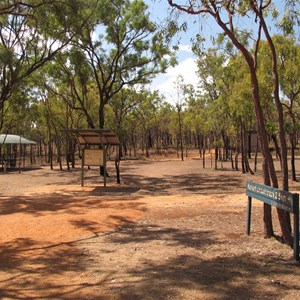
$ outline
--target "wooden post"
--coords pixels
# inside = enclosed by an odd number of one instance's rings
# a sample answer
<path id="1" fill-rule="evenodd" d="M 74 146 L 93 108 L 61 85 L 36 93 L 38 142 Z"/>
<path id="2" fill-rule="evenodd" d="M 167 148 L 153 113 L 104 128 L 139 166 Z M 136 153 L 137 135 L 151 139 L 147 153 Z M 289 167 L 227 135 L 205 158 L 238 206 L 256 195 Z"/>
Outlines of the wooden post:
<path id="1" fill-rule="evenodd" d="M 104 175 L 104 187 L 106 187 L 106 177 L 107 173 L 106 164 L 106 149 L 104 145 L 103 147 L 103 159 Z"/>
<path id="2" fill-rule="evenodd" d="M 83 149 L 82 152 L 81 167 L 81 185 L 83 188 L 84 184 L 84 163 L 85 149 Z"/>
<path id="3" fill-rule="evenodd" d="M 99 149 L 102 151 L 102 154 L 100 166 L 100 175 L 101 173 L 101 167 L 103 167 L 103 178 L 104 182 L 103 183 L 104 187 L 106 187 L 106 177 L 107 173 L 106 168 L 106 149 L 105 144 L 102 143 Z"/>

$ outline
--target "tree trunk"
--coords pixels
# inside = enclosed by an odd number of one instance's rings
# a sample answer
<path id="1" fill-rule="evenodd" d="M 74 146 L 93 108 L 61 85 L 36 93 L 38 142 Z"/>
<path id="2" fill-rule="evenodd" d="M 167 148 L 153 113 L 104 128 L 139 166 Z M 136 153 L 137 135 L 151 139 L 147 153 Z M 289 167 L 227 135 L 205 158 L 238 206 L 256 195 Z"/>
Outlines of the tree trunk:
<path id="1" fill-rule="evenodd" d="M 145 140 L 145 144 L 146 156 L 147 158 L 151 155 L 149 153 L 149 149 L 148 136 L 147 131 L 145 131 L 145 136 L 146 134 Z"/>
<path id="2" fill-rule="evenodd" d="M 259 140 L 257 132 L 256 134 L 256 147 L 255 151 L 254 164 L 254 172 L 257 172 L 257 160 L 258 156 Z"/>
<path id="3" fill-rule="evenodd" d="M 52 148 L 53 149 L 52 145 L 52 141 L 50 139 L 49 144 L 48 156 L 51 170 L 53 170 L 53 152 Z"/>
<path id="4" fill-rule="evenodd" d="M 120 170 L 121 154 L 121 147 L 119 147 L 117 153 L 116 152 L 115 162 L 115 166 L 117 179 L 117 183 L 119 184 L 121 183 L 120 178 Z"/>
<path id="5" fill-rule="evenodd" d="M 179 138 L 180 146 L 181 156 L 181 160 L 184 161 L 184 153 L 183 144 L 182 129 L 181 115 L 181 111 L 179 107 L 178 106 L 178 111 L 177 109 L 178 114 L 179 130 Z"/>
<path id="6" fill-rule="evenodd" d="M 281 157 L 281 153 L 277 138 L 275 134 L 272 134 L 271 137 L 274 143 L 276 153 L 276 157 L 280 160 L 281 168 L 282 166 L 282 161 L 281 163 L 282 158 Z"/>
<path id="7" fill-rule="evenodd" d="M 234 168 L 237 172 L 239 170 L 238 163 L 238 159 L 240 146 L 239 145 L 239 140 L 237 136 L 236 148 L 234 160 Z"/>
<path id="8" fill-rule="evenodd" d="M 67 170 L 70 170 L 70 165 L 71 157 L 70 146 L 69 142 L 70 143 L 68 136 L 66 136 L 66 142 L 65 153 L 65 157 L 67 165 Z"/>
<path id="9" fill-rule="evenodd" d="M 230 149 L 230 155 L 231 167 L 233 171 L 234 169 L 234 162 L 233 155 L 233 151 L 234 150 Z"/>
<path id="10" fill-rule="evenodd" d="M 251 133 L 248 133 L 248 141 L 247 145 L 248 151 L 248 159 L 251 159 L 251 145 L 252 147 L 251 142 Z"/>
<path id="11" fill-rule="evenodd" d="M 219 153 L 217 145 L 215 148 L 215 161 L 214 159 L 215 163 L 215 170 L 219 169 L 218 168 L 218 157 Z"/>
<path id="12" fill-rule="evenodd" d="M 244 153 L 244 157 L 245 169 L 248 174 L 248 172 L 252 175 L 254 175 L 254 173 L 251 168 L 249 162 L 248 157 L 249 159 L 249 151 L 248 153 L 249 146 L 248 141 L 249 143 L 249 138 L 248 140 L 249 135 L 247 131 L 246 130 L 244 122 L 242 122 L 242 126 L 243 130 L 242 129 L 243 135 L 243 141 L 244 141 L 243 145 L 244 145 L 243 149 Z"/>
<path id="13" fill-rule="evenodd" d="M 264 203 L 263 205 L 263 209 L 264 215 L 263 213 L 264 229 L 264 236 L 267 238 L 273 237 L 274 235 L 274 233 L 272 221 L 272 209 L 271 205 Z M 264 184 L 270 186 L 271 182 L 270 181 L 270 177 L 268 173 L 269 171 L 266 161 L 263 156 L 262 166 L 262 170 L 264 175 Z"/>
<path id="14" fill-rule="evenodd" d="M 198 133 L 197 136 L 197 142 L 199 154 L 200 159 L 201 159 L 203 155 L 204 145 L 204 137 L 202 136 Z"/>
<path id="15" fill-rule="evenodd" d="M 295 162 L 295 156 L 296 140 L 296 134 L 294 130 L 293 131 L 290 136 L 291 150 L 291 165 L 292 175 L 292 179 L 293 181 L 297 181 L 296 173 Z"/>
<path id="16" fill-rule="evenodd" d="M 104 110 L 105 104 L 104 106 L 104 101 L 102 98 L 100 102 L 99 113 L 99 127 L 100 129 L 104 129 L 105 121 Z"/>
<path id="17" fill-rule="evenodd" d="M 245 160 L 245 146 L 244 135 L 243 131 L 244 131 L 242 119 L 241 121 L 241 117 L 240 119 L 240 138 L 241 154 L 241 158 L 242 172 L 243 174 L 246 173 Z"/>
<path id="18" fill-rule="evenodd" d="M 56 139 L 57 153 L 58 157 L 57 158 L 59 165 L 60 170 L 62 171 L 63 169 L 62 165 L 62 161 L 61 156 L 62 158 L 61 148 L 61 144 L 60 137 L 57 137 Z"/>

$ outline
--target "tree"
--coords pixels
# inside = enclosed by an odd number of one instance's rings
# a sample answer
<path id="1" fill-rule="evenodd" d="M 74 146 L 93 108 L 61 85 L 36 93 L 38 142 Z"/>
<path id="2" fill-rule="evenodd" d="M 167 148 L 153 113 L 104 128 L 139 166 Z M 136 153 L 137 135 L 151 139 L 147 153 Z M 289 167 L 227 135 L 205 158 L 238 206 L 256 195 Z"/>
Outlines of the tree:
<path id="1" fill-rule="evenodd" d="M 0 130 L 3 123 L 3 119 L 5 116 L 5 104 L 9 99 L 20 87 L 24 82 L 24 80 L 53 59 L 56 54 L 66 47 L 78 32 L 89 17 L 84 8 L 85 2 L 80 0 L 62 2 L 58 1 L 7 1 L 0 6 L 0 83 Z"/>
<path id="2" fill-rule="evenodd" d="M 265 16 L 271 7 L 271 1 L 267 2 L 262 0 L 258 1 L 252 0 L 245 2 L 227 1 L 226 3 L 217 1 L 201 1 L 193 2 L 187 1 L 186 5 L 178 4 L 177 1 L 168 0 L 168 3 L 173 7 L 190 14 L 204 15 L 207 14 L 211 16 L 222 30 L 224 35 L 231 43 L 234 47 L 240 51 L 247 63 L 251 77 L 252 91 L 252 99 L 254 106 L 257 119 L 258 129 L 264 162 L 263 168 L 264 184 L 278 188 L 278 181 L 272 157 L 268 143 L 268 139 L 260 96 L 260 87 L 257 75 L 257 56 L 260 42 L 263 33 L 267 41 L 270 48 L 272 60 L 273 88 L 273 93 L 277 111 L 278 121 L 278 129 L 281 145 L 282 187 L 284 190 L 288 190 L 288 179 L 287 150 L 284 132 L 283 109 L 279 97 L 279 87 L 278 70 L 276 50 L 268 28 Z M 240 31 L 235 26 L 235 17 L 252 16 L 256 23 L 257 28 L 256 37 L 251 36 L 255 40 L 253 53 L 248 49 L 244 39 L 251 35 L 249 31 Z M 278 210 L 278 214 L 284 241 L 291 246 L 293 245 L 290 227 L 286 213 L 282 210 Z M 265 232 L 268 237 L 274 234 L 271 227 L 270 216 L 270 207 L 268 207 L 265 216 Z"/>
<path id="3" fill-rule="evenodd" d="M 114 96 L 120 92 L 124 87 L 128 87 L 149 82 L 153 77 L 159 73 L 164 72 L 169 65 L 175 63 L 172 53 L 168 44 L 168 39 L 164 32 L 159 30 L 151 20 L 147 11 L 147 5 L 141 0 L 123 0 L 113 1 L 103 0 L 99 2 L 92 19 L 87 25 L 77 40 L 76 45 L 84 51 L 93 70 L 94 78 L 97 85 L 99 96 L 99 127 L 103 128 L 105 123 L 104 112 L 104 108 Z"/>
<path id="4" fill-rule="evenodd" d="M 183 76 L 179 75 L 174 83 L 175 88 L 176 92 L 176 104 L 175 104 L 177 112 L 178 120 L 178 141 L 180 145 L 181 160 L 183 161 L 184 160 L 183 141 L 183 128 L 182 111 L 185 104 L 186 84 L 185 86 Z"/>
<path id="5" fill-rule="evenodd" d="M 154 145 L 154 136 L 153 131 L 155 131 L 156 120 L 158 112 L 158 108 L 160 104 L 160 100 L 157 92 L 151 92 L 147 90 L 143 90 L 140 94 L 142 100 L 139 104 L 134 111 L 135 118 L 139 120 L 141 139 L 141 147 L 143 152 L 146 151 L 146 157 L 150 157 L 150 150 Z"/>
<path id="6" fill-rule="evenodd" d="M 253 173 L 252 169 L 250 167 L 248 159 L 250 155 L 248 139 L 251 131 L 256 132 L 256 120 L 253 108 L 253 103 L 251 100 L 251 84 L 249 72 L 247 72 L 247 66 L 244 59 L 239 53 L 230 58 L 228 65 L 228 76 L 231 80 L 229 85 L 228 104 L 230 112 L 230 118 L 234 126 L 234 130 L 236 133 L 236 137 L 238 141 L 237 152 L 237 156 L 240 148 L 241 156 L 242 171 Z M 254 170 L 256 170 L 256 163 L 254 166 Z M 237 164 L 237 159 L 235 159 L 235 163 Z"/>
<path id="7" fill-rule="evenodd" d="M 290 139 L 291 149 L 291 160 L 292 180 L 296 182 L 295 157 L 295 152 L 297 140 L 297 134 L 299 130 L 300 123 L 299 125 L 300 85 L 299 75 L 300 51 L 300 47 L 292 35 L 286 36 L 275 35 L 274 40 L 278 55 L 279 69 L 279 76 L 280 88 L 284 98 L 283 103 L 288 117 L 288 121 L 286 125 L 286 129 Z"/>
<path id="8" fill-rule="evenodd" d="M 115 130 L 118 135 L 120 140 L 119 153 L 116 154 L 115 164 L 117 175 L 117 183 L 120 183 L 120 169 L 119 169 L 121 158 L 123 155 L 123 147 L 125 150 L 125 155 L 127 151 L 126 142 L 130 134 L 129 133 L 130 128 L 128 128 L 126 120 L 135 108 L 137 106 L 143 101 L 143 97 L 142 93 L 139 93 L 134 90 L 127 89 L 123 89 L 120 93 L 116 94 L 111 100 L 109 105 L 112 109 L 114 117 L 114 126 L 110 126 L 110 128 L 115 128 Z"/>
<path id="9" fill-rule="evenodd" d="M 73 47 L 68 51 L 58 54 L 55 58 L 40 74 L 40 78 L 44 78 L 41 83 L 37 82 L 36 86 L 42 89 L 46 88 L 49 93 L 57 95 L 70 109 L 82 113 L 86 121 L 86 125 L 83 127 L 96 128 L 97 120 L 97 115 L 95 112 L 97 109 L 97 101 L 98 95 L 96 86 L 93 81 L 92 70 L 86 59 L 83 52 L 80 49 Z"/>
<path id="10" fill-rule="evenodd" d="M 206 168 L 205 161 L 205 153 L 207 146 L 207 138 L 209 134 L 210 130 L 208 123 L 209 118 L 207 110 L 207 102 L 206 96 L 201 93 L 197 93 L 192 87 L 188 92 L 187 99 L 187 107 L 185 117 L 185 122 L 187 126 L 191 129 L 195 136 L 196 143 L 198 147 L 199 151 L 200 159 L 202 156 L 203 162 L 203 168 Z"/>
<path id="11" fill-rule="evenodd" d="M 197 71 L 200 81 L 199 86 L 206 99 L 207 107 L 210 111 L 208 115 L 210 122 L 211 131 L 214 139 L 215 153 L 215 168 L 217 168 L 218 156 L 220 147 L 223 141 L 223 150 L 224 158 L 228 159 L 229 139 L 226 133 L 227 129 L 231 122 L 232 118 L 231 118 L 228 104 L 230 97 L 230 90 L 235 73 L 228 67 L 228 63 L 229 57 L 219 51 L 215 48 L 211 48 L 206 51 L 203 51 L 196 41 L 193 46 L 193 51 L 197 57 L 197 65 L 198 69 Z"/>
<path id="12" fill-rule="evenodd" d="M 39 8 L 37 7 L 45 6 L 52 3 L 56 2 L 58 0 L 51 0 L 46 2 L 41 0 L 42 1 L 38 1 L 29 0 L 25 1 L 7 1 L 0 3 L 0 15 L 9 15 L 7 14 L 14 15 L 20 15 L 33 18 L 34 16 L 33 10 Z M 22 10 L 25 9 L 26 7 L 26 10 Z"/>

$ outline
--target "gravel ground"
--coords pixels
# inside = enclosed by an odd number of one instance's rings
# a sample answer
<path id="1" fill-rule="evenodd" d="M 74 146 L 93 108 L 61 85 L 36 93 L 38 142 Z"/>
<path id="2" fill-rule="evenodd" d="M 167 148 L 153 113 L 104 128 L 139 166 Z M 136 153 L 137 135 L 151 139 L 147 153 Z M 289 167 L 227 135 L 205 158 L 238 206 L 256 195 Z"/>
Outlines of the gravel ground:
<path id="1" fill-rule="evenodd" d="M 97 168 L 86 169 L 85 186 L 80 187 L 80 170 L 65 171 L 51 170 L 47 167 L 26 168 L 20 173 L 16 171 L 0 174 L 1 191 L 0 196 L 0 239 L 1 243 L 0 258 L 0 299 L 8 299 L 296 299 L 300 298 L 300 263 L 293 261 L 293 250 L 274 239 L 263 239 L 262 203 L 254 200 L 251 236 L 245 235 L 247 198 L 245 194 L 245 180 L 259 181 L 261 177 L 243 174 L 239 171 L 231 171 L 227 162 L 219 170 L 203 169 L 200 160 L 191 157 L 183 161 L 173 159 L 125 161 L 121 162 L 122 185 L 115 184 L 113 163 L 109 163 L 109 177 L 107 187 L 103 187 L 103 179 L 99 177 Z M 299 183 L 291 183 L 292 191 L 300 191 Z M 275 211 L 274 222 L 275 232 L 279 232 Z"/>

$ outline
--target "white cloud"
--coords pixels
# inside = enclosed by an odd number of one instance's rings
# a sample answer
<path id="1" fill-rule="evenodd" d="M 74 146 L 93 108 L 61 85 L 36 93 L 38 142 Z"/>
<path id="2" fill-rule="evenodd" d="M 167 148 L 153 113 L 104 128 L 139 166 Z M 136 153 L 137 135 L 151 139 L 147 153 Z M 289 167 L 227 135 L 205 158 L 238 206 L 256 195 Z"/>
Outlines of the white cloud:
<path id="1" fill-rule="evenodd" d="M 164 95 L 170 103 L 176 103 L 176 98 L 175 81 L 180 74 L 183 78 L 185 84 L 190 84 L 196 87 L 198 83 L 198 79 L 196 74 L 197 68 L 196 64 L 193 58 L 187 58 L 174 67 L 168 69 L 167 73 L 161 75 L 156 78 L 153 82 L 151 86 L 151 90 L 158 90 L 160 94 Z"/>
<path id="2" fill-rule="evenodd" d="M 192 50 L 190 45 L 179 45 L 179 51 L 182 51 L 192 53 Z"/>

